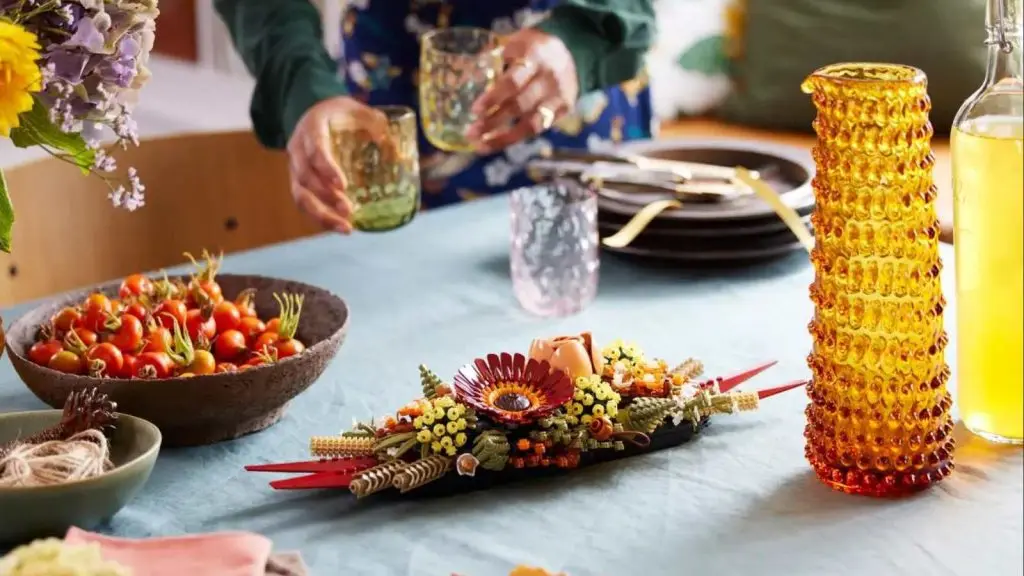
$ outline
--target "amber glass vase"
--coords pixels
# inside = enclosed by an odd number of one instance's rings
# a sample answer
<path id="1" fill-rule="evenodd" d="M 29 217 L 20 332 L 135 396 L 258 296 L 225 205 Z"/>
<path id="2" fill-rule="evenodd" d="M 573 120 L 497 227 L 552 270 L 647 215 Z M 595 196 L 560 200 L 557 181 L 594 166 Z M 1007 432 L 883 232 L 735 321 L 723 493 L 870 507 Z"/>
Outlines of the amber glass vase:
<path id="1" fill-rule="evenodd" d="M 806 456 L 821 481 L 841 491 L 879 496 L 897 495 L 924 488 L 951 473 L 953 447 L 951 401 L 946 386 L 950 373 L 943 356 L 948 340 L 943 327 L 944 302 L 940 282 L 939 232 L 932 175 L 930 104 L 924 72 L 895 64 L 838 64 L 819 69 L 803 83 L 803 91 L 811 95 L 818 114 L 813 126 L 819 138 L 814 149 L 816 207 L 812 219 L 817 243 L 811 255 L 816 277 L 809 291 L 816 310 L 810 326 L 814 347 L 807 361 L 813 373 L 806 416 Z"/>

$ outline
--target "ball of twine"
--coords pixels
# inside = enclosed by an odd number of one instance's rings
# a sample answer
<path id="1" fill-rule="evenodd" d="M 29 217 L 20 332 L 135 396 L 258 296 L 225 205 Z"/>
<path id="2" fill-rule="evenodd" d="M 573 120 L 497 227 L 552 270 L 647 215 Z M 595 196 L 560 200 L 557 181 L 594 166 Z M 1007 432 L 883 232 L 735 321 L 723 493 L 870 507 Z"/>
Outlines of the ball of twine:
<path id="1" fill-rule="evenodd" d="M 107 439 L 101 431 L 91 429 L 77 434 L 65 441 L 51 441 L 38 444 L 22 444 L 14 447 L 10 453 L 0 461 L 0 488 L 47 486 L 75 481 L 97 476 L 113 468 L 113 465 L 109 458 L 109 447 Z"/>

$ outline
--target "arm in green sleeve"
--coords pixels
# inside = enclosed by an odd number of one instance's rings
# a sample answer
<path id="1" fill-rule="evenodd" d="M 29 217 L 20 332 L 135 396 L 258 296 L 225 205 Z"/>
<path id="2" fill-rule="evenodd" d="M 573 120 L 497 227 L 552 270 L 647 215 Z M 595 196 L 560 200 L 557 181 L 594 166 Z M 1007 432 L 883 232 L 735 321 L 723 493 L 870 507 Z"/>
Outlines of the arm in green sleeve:
<path id="1" fill-rule="evenodd" d="M 346 93 L 344 82 L 337 76 L 335 65 L 324 47 L 320 13 L 309 0 L 214 0 L 215 8 L 227 26 L 235 46 L 256 82 L 251 105 L 251 114 L 256 135 L 266 147 L 284 148 L 302 114 L 317 102 Z"/>
<path id="2" fill-rule="evenodd" d="M 562 40 L 572 55 L 575 61 L 581 94 L 614 85 L 634 78 L 642 68 L 644 56 L 653 43 L 656 35 L 655 17 L 652 0 L 565 0 L 552 10 L 548 18 L 538 24 L 537 28 Z"/>

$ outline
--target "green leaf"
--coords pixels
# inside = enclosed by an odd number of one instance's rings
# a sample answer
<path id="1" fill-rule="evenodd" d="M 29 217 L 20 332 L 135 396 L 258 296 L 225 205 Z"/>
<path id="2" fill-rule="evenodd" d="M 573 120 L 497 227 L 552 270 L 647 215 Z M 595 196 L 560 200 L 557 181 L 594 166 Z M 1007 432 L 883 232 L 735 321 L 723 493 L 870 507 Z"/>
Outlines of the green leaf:
<path id="1" fill-rule="evenodd" d="M 729 61 L 725 53 L 725 39 L 723 35 L 713 35 L 704 38 L 693 44 L 678 57 L 677 64 L 685 70 L 696 72 L 709 76 L 728 74 Z"/>
<path id="2" fill-rule="evenodd" d="M 6 253 L 10 253 L 11 249 L 11 238 L 12 230 L 15 218 L 12 203 L 8 192 L 6 180 L 2 169 L 0 169 L 0 250 Z"/>
<path id="3" fill-rule="evenodd" d="M 95 158 L 95 152 L 87 146 L 80 134 L 69 134 L 64 132 L 50 120 L 48 111 L 42 103 L 37 99 L 32 109 L 20 115 L 20 127 L 11 130 L 10 138 L 14 145 L 20 148 L 27 148 L 39 145 L 60 153 L 67 160 L 78 166 L 84 174 L 89 174 Z"/>

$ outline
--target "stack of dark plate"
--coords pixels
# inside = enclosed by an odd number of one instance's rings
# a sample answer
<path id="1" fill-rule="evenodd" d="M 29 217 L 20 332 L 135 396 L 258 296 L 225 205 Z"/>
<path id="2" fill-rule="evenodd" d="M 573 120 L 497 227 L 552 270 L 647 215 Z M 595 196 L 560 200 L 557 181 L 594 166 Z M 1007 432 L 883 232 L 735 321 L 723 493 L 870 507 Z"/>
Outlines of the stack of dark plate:
<path id="1" fill-rule="evenodd" d="M 655 186 L 623 184 L 604 180 L 599 193 L 599 228 L 602 239 L 614 235 L 643 208 L 654 201 L 676 198 L 683 206 L 663 211 L 626 247 L 603 246 L 605 250 L 632 257 L 698 265 L 703 264 L 742 265 L 786 256 L 803 250 L 802 244 L 770 206 L 745 187 L 736 188 L 736 193 L 697 200 Z M 794 210 L 809 229 L 814 200 L 811 184 L 814 168 L 809 151 L 790 147 L 731 140 L 713 141 L 656 141 L 634 142 L 618 151 L 623 157 L 629 156 L 697 163 L 732 168 L 739 166 L 755 172 L 777 192 L 782 202 Z"/>

